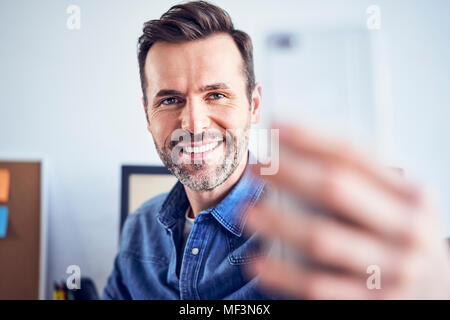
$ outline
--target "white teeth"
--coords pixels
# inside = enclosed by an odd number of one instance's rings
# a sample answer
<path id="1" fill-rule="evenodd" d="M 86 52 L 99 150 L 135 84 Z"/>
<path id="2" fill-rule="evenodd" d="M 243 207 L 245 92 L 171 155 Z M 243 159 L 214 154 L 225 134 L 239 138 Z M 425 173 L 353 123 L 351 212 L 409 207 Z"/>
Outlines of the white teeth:
<path id="1" fill-rule="evenodd" d="M 215 148 L 220 142 L 221 141 L 217 141 L 217 142 L 210 143 L 206 145 L 204 145 L 200 147 L 193 147 L 187 146 L 183 148 L 183 151 L 186 153 L 201 153 L 209 151 Z"/>

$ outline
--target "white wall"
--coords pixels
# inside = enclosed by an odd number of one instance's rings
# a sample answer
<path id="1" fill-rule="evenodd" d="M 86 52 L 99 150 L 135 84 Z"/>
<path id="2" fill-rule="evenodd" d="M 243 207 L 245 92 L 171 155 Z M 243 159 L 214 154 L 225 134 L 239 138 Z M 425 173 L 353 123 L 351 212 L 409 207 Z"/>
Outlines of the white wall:
<path id="1" fill-rule="evenodd" d="M 140 102 L 141 95 L 136 57 L 136 42 L 144 21 L 158 17 L 175 1 L 108 1 L 104 0 L 44 1 L 2 1 L 0 6 L 0 154 L 41 155 L 49 159 L 49 235 L 48 282 L 66 279 L 65 270 L 70 263 L 80 265 L 82 274 L 94 279 L 100 292 L 111 270 L 118 243 L 119 217 L 120 165 L 124 163 L 143 164 L 161 164 L 147 130 L 144 115 Z M 392 139 L 380 141 L 393 150 L 392 161 L 440 189 L 446 234 L 450 235 L 450 201 L 446 195 L 450 190 L 450 171 L 446 166 L 450 161 L 450 130 L 446 123 L 450 118 L 450 68 L 449 23 L 450 1 L 376 1 L 382 11 L 382 28 L 376 36 L 384 39 L 382 66 L 390 71 L 391 86 L 380 85 L 392 103 L 392 125 L 386 129 Z M 265 85 L 268 75 L 265 62 L 266 52 L 265 39 L 268 33 L 278 30 L 364 28 L 367 18 L 365 10 L 373 1 L 312 1 L 225 0 L 216 2 L 229 11 L 237 27 L 247 31 L 254 39 L 256 75 Z M 75 3 L 81 7 L 81 30 L 66 29 L 66 7 Z M 373 80 L 385 82 L 385 74 L 376 77 L 374 72 Z M 270 88 L 265 87 L 264 92 L 270 95 Z"/>

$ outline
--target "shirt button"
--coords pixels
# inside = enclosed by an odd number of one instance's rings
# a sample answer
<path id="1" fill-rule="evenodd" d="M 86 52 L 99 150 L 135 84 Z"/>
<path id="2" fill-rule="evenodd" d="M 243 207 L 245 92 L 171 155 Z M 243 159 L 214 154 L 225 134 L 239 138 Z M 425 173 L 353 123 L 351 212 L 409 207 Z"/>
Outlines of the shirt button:
<path id="1" fill-rule="evenodd" d="M 193 248 L 191 252 L 192 252 L 193 255 L 197 255 L 199 253 L 199 249 L 197 248 Z"/>

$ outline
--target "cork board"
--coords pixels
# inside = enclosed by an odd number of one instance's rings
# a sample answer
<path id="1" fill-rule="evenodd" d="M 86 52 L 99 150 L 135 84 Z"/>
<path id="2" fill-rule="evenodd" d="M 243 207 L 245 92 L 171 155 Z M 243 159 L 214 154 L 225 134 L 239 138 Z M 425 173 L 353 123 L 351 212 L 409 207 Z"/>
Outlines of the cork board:
<path id="1" fill-rule="evenodd" d="M 5 237 L 0 239 L 0 300 L 7 299 L 39 299 L 40 261 L 41 199 L 41 162 L 8 162 L 0 161 L 0 168 L 6 169 L 10 172 L 9 191 L 9 196 L 6 202 L 1 202 L 0 205 L 8 207 L 9 212 L 7 233 Z"/>

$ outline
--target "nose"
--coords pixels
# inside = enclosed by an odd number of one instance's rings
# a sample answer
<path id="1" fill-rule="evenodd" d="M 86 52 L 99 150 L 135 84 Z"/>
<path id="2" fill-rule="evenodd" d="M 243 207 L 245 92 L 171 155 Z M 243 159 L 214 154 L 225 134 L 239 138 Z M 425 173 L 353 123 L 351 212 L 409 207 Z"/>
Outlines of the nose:
<path id="1" fill-rule="evenodd" d="M 196 100 L 192 99 L 186 99 L 188 100 L 184 106 L 180 116 L 181 116 L 181 125 L 182 129 L 186 130 L 194 134 L 201 133 L 208 129 L 210 125 L 210 121 L 208 107 L 206 104 L 201 101 Z"/>

